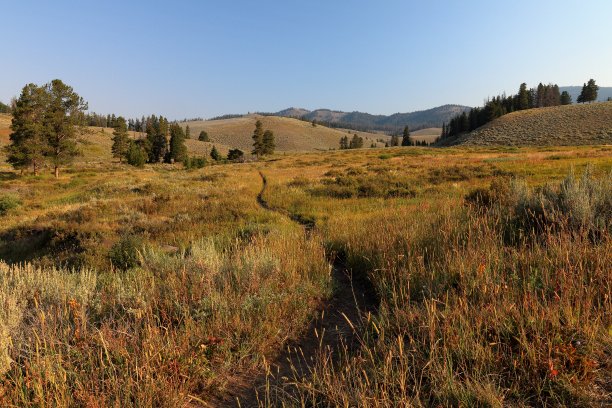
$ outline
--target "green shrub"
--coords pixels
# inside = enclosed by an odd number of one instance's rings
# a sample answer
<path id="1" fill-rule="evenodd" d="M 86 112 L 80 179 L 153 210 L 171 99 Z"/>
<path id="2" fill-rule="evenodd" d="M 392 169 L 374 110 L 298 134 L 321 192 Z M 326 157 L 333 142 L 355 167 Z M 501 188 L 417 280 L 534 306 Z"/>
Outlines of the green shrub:
<path id="1" fill-rule="evenodd" d="M 8 211 L 16 208 L 20 206 L 21 205 L 21 201 L 17 196 L 8 194 L 10 195 L 6 195 L 0 196 L 0 216 L 5 215 Z"/>
<path id="2" fill-rule="evenodd" d="M 119 241 L 114 244 L 109 253 L 109 258 L 113 265 L 119 269 L 126 270 L 133 268 L 140 265 L 140 256 L 139 252 L 143 249 L 143 242 L 140 237 L 133 235 L 124 235 Z"/>
<path id="3" fill-rule="evenodd" d="M 143 167 L 147 160 L 147 156 L 143 149 L 134 143 L 132 143 L 126 155 L 127 163 L 135 167 Z"/>

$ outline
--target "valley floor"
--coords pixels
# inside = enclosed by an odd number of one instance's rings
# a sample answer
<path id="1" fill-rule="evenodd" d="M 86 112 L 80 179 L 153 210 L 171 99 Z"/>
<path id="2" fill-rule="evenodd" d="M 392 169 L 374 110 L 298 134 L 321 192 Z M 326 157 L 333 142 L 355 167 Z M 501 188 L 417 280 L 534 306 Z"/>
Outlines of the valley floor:
<path id="1" fill-rule="evenodd" d="M 0 332 L 0 406 L 224 406 L 242 400 L 241 406 L 605 406 L 612 403 L 612 238 L 612 146 L 548 148 L 389 148 L 287 155 L 256 163 L 219 165 L 188 171 L 169 165 L 148 166 L 141 170 L 113 163 L 80 163 L 56 180 L 50 175 L 20 175 L 5 167 L 0 168 Z"/>

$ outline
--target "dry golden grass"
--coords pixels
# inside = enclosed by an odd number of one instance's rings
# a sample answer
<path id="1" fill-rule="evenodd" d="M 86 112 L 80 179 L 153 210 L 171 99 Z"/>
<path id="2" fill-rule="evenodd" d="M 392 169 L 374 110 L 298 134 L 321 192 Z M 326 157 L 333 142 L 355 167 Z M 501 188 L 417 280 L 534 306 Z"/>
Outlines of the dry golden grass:
<path id="1" fill-rule="evenodd" d="M 433 143 L 436 139 L 440 137 L 442 129 L 440 128 L 427 128 L 411 132 L 411 136 L 413 140 L 420 141 L 424 141 L 428 143 Z"/>
<path id="2" fill-rule="evenodd" d="M 212 142 L 239 148 L 246 152 L 250 152 L 253 143 L 251 138 L 257 120 L 261 120 L 264 128 L 274 132 L 277 151 L 283 152 L 294 151 L 303 152 L 316 150 L 321 151 L 339 148 L 339 141 L 341 137 L 356 133 L 364 138 L 364 147 L 368 147 L 379 139 L 387 139 L 388 137 L 383 135 L 361 132 L 337 130 L 320 125 L 313 127 L 310 122 L 301 121 L 296 119 L 270 116 L 249 115 L 245 117 L 222 120 L 203 121 L 182 123 L 183 128 L 188 125 L 191 131 L 191 137 L 196 139 L 202 130 L 207 132 Z M 384 143 L 378 142 L 377 146 L 384 146 Z"/>
<path id="3" fill-rule="evenodd" d="M 525 110 L 511 113 L 503 116 L 465 136 L 461 137 L 457 142 L 458 144 L 475 145 L 536 146 L 577 145 L 612 144 L 612 102 L 596 103 L 560 106 Z"/>

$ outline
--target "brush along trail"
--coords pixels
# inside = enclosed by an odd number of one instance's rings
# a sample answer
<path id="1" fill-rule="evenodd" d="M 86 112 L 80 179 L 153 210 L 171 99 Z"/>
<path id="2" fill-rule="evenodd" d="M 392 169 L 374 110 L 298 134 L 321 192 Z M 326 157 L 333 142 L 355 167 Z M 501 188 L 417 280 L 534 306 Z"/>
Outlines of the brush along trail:
<path id="1" fill-rule="evenodd" d="M 341 256 L 333 254 L 329 258 L 334 289 L 332 297 L 322 302 L 311 322 L 299 338 L 288 341 L 280 352 L 268 361 L 264 372 L 255 372 L 243 373 L 230 381 L 227 387 L 230 393 L 213 402 L 209 402 L 207 406 L 230 406 L 249 407 L 266 406 L 274 403 L 266 399 L 277 393 L 291 395 L 295 393 L 295 380 L 308 377 L 311 373 L 311 368 L 319 358 L 333 363 L 342 348 L 349 350 L 360 341 L 358 327 L 367 322 L 371 315 L 376 309 L 378 302 L 373 288 L 366 277 L 353 277 L 345 267 Z M 314 233 L 315 226 L 312 221 L 302 219 L 296 215 L 269 205 L 264 196 L 267 186 L 267 179 L 261 171 L 262 188 L 257 197 L 257 202 L 263 209 L 280 213 L 302 226 L 306 235 Z"/>

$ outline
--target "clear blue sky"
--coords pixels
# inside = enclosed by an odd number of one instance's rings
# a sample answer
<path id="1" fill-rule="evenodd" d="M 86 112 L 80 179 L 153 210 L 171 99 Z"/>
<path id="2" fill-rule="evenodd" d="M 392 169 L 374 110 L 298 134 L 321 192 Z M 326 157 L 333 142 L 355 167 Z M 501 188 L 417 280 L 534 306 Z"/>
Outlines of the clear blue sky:
<path id="1" fill-rule="evenodd" d="M 532 86 L 541 81 L 567 85 L 580 85 L 593 76 L 600 86 L 612 86 L 612 1 L 533 0 L 527 1 L 399 1 L 348 0 L 282 1 L 35 1 L 2 1 L 2 58 L 0 62 L 0 100 L 7 102 L 28 82 L 43 84 L 57 77 L 65 81 L 89 102 L 90 110 L 132 116 L 154 113 L 176 118 L 277 110 L 288 107 L 323 108 L 386 114 L 425 109 L 447 103 L 480 105 L 485 97 L 505 91 L 514 93 L 523 80 Z"/>

